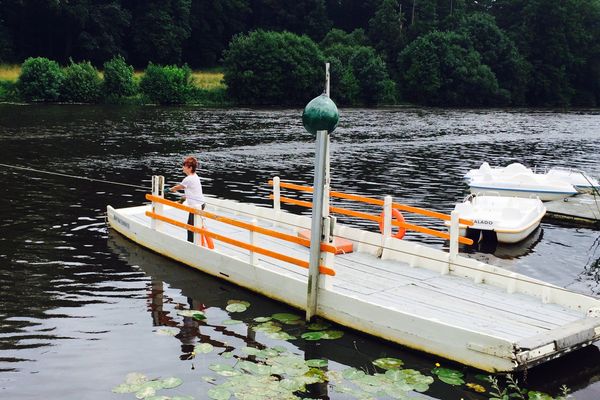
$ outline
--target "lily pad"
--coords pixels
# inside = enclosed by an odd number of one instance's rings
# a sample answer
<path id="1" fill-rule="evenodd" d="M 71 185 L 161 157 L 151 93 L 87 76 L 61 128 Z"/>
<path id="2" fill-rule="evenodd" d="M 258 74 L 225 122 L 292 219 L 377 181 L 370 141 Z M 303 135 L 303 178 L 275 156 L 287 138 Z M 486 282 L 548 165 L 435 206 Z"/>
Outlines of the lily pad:
<path id="1" fill-rule="evenodd" d="M 261 332 L 272 333 L 277 332 L 282 330 L 281 326 L 276 323 L 272 321 L 267 321 L 269 322 L 262 323 L 251 328 L 255 331 Z"/>
<path id="2" fill-rule="evenodd" d="M 143 387 L 135 393 L 135 397 L 138 399 L 144 399 L 148 397 L 154 396 L 156 393 L 156 389 L 152 387 Z"/>
<path id="3" fill-rule="evenodd" d="M 296 321 L 301 319 L 301 317 L 297 315 L 288 313 L 277 313 L 272 315 L 272 318 L 281 322 L 286 323 L 292 321 Z"/>
<path id="4" fill-rule="evenodd" d="M 134 393 L 138 391 L 141 387 L 141 385 L 139 384 L 129 384 L 123 383 L 113 388 L 112 391 L 114 393 L 118 393 L 122 394 L 127 393 Z"/>
<path id="5" fill-rule="evenodd" d="M 203 343 L 196 345 L 194 348 L 194 352 L 197 353 L 206 354 L 212 352 L 214 348 L 210 343 Z"/>
<path id="6" fill-rule="evenodd" d="M 226 310 L 229 312 L 242 312 L 246 311 L 248 307 L 244 304 L 240 303 L 232 303 L 226 306 Z"/>
<path id="7" fill-rule="evenodd" d="M 281 331 L 277 332 L 267 333 L 268 336 L 273 339 L 280 340 L 293 340 L 297 339 L 296 337 L 288 334 L 288 333 Z"/>
<path id="8" fill-rule="evenodd" d="M 231 397 L 231 393 L 227 389 L 220 387 L 214 387 L 216 388 L 209 389 L 207 392 L 208 396 L 212 399 L 217 400 L 227 400 Z"/>
<path id="9" fill-rule="evenodd" d="M 234 355 L 235 354 L 231 351 L 227 352 L 224 352 L 220 354 L 222 358 L 228 359 L 232 358 Z"/>
<path id="10" fill-rule="evenodd" d="M 183 380 L 179 378 L 175 377 L 170 377 L 160 381 L 163 389 L 171 389 L 180 386 L 183 382 Z"/>
<path id="11" fill-rule="evenodd" d="M 324 337 L 324 333 L 320 331 L 317 331 L 313 332 L 307 332 L 302 334 L 301 337 L 302 338 L 306 340 L 313 341 L 319 340 L 323 338 Z"/>
<path id="12" fill-rule="evenodd" d="M 267 322 L 273 319 L 270 317 L 257 317 L 253 319 L 255 322 L 264 323 L 262 322 Z"/>
<path id="13" fill-rule="evenodd" d="M 177 314 L 186 317 L 193 317 L 194 319 L 198 319 L 202 320 L 206 319 L 206 317 L 204 313 L 200 311 L 196 310 L 181 310 L 177 312 Z"/>
<path id="14" fill-rule="evenodd" d="M 353 381 L 359 379 L 360 379 L 366 375 L 364 371 L 356 369 L 357 368 L 349 368 L 342 371 L 342 377 L 345 379 Z"/>
<path id="15" fill-rule="evenodd" d="M 232 376 L 239 375 L 239 371 L 236 371 L 232 366 L 225 364 L 210 364 L 208 368 L 220 375 L 225 376 Z"/>
<path id="16" fill-rule="evenodd" d="M 398 369 L 403 366 L 404 362 L 402 360 L 395 358 L 391 358 L 387 357 L 389 358 L 380 358 L 373 361 L 372 364 L 378 367 L 383 369 L 388 370 Z"/>
<path id="17" fill-rule="evenodd" d="M 255 355 L 259 354 L 261 350 L 256 348 L 247 346 L 247 347 L 242 348 L 242 350 L 245 354 L 250 355 Z"/>
<path id="18" fill-rule="evenodd" d="M 242 300 L 238 300 L 232 299 L 233 300 L 228 300 L 227 304 L 229 305 L 231 304 L 235 304 L 237 303 L 242 304 L 246 306 L 246 308 L 249 308 L 251 304 L 250 303 L 250 302 Z"/>
<path id="19" fill-rule="evenodd" d="M 324 322 L 319 322 L 315 323 L 311 323 L 307 325 L 307 329 L 316 331 L 325 330 L 332 326 L 331 325 L 331 324 Z"/>
<path id="20" fill-rule="evenodd" d="M 323 339 L 333 340 L 341 338 L 345 334 L 341 331 L 335 330 L 325 330 L 327 331 L 322 331 L 323 335 Z"/>
<path id="21" fill-rule="evenodd" d="M 486 391 L 486 390 L 482 385 L 474 383 L 466 383 L 466 386 L 478 393 L 485 393 Z M 531 395 L 529 397 L 531 400 Z"/>
<path id="22" fill-rule="evenodd" d="M 328 363 L 328 361 L 324 359 L 310 359 L 305 361 L 306 365 L 310 367 L 320 368 L 323 367 L 327 367 Z"/>
<path id="23" fill-rule="evenodd" d="M 231 319 L 226 319 L 221 322 L 222 325 L 234 325 L 243 324 L 243 321 L 239 320 Z"/>
<path id="24" fill-rule="evenodd" d="M 166 336 L 173 336 L 177 335 L 178 332 L 177 331 L 173 329 L 169 329 L 161 328 L 162 329 L 158 329 L 156 332 L 157 335 Z"/>
<path id="25" fill-rule="evenodd" d="M 461 378 L 465 375 L 462 372 L 446 368 L 434 368 L 431 372 L 438 376 L 439 379 L 443 382 L 454 386 L 458 386 L 463 384 L 466 382 Z"/>

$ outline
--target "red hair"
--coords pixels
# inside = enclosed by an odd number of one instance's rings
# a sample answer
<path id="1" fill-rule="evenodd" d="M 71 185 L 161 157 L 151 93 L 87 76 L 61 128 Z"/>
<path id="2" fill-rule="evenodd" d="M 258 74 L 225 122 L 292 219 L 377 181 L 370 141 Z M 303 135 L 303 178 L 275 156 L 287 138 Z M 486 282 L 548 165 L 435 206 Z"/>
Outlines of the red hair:
<path id="1" fill-rule="evenodd" d="M 188 157 L 184 160 L 183 165 L 186 166 L 191 167 L 193 173 L 195 173 L 198 165 L 198 162 L 196 158 L 191 156 L 189 157 Z"/>

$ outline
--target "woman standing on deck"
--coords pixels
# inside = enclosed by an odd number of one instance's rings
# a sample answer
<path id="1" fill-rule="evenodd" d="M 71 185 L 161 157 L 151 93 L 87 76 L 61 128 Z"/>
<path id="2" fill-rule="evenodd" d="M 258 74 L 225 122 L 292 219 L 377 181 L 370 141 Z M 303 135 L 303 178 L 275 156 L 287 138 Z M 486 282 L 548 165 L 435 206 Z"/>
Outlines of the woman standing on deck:
<path id="1" fill-rule="evenodd" d="M 183 189 L 185 196 L 185 204 L 191 207 L 198 208 L 203 210 L 205 206 L 205 200 L 200 179 L 196 173 L 198 162 L 196 158 L 190 156 L 185 159 L 183 163 L 182 169 L 186 176 L 181 183 L 171 187 L 170 192 L 175 192 Z M 190 225 L 194 225 L 194 214 L 189 212 L 188 223 Z M 187 239 L 189 242 L 193 242 L 193 237 L 194 233 L 191 231 L 187 231 Z"/>

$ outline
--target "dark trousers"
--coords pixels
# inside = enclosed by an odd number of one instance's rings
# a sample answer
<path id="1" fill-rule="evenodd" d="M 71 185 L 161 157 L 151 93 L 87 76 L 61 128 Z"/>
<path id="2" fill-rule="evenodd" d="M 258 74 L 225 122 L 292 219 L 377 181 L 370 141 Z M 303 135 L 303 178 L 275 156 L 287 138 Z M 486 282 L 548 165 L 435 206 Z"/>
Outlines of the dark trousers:
<path id="1" fill-rule="evenodd" d="M 189 230 L 187 232 L 187 241 L 189 242 L 193 242 L 194 240 L 194 232 L 193 232 Z M 194 226 L 194 215 L 196 214 L 190 213 L 189 214 L 187 224 L 190 225 Z M 201 209 L 204 210 L 205 208 L 205 204 L 202 204 Z"/>

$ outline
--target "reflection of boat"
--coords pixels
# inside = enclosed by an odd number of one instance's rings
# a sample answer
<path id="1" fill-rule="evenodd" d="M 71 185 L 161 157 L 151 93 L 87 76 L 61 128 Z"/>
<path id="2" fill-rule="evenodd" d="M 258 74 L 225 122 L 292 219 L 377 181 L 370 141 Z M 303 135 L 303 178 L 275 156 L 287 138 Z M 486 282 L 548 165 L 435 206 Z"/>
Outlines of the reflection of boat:
<path id="1" fill-rule="evenodd" d="M 479 169 L 470 170 L 465 176 L 470 187 L 471 193 L 492 194 L 504 196 L 527 197 L 538 197 L 541 201 L 546 201 L 562 199 L 579 193 L 573 185 L 565 180 L 556 179 L 558 176 L 566 178 L 566 175 L 558 174 L 549 175 L 547 174 L 536 174 L 530 169 L 518 163 L 514 163 L 502 168 L 491 168 L 487 162 L 484 162 Z"/>
<path id="2" fill-rule="evenodd" d="M 465 201 L 457 204 L 454 209 L 464 218 L 474 221 L 473 226 L 460 225 L 460 236 L 474 237 L 467 233 L 467 229 L 481 231 L 494 231 L 497 241 L 501 243 L 517 243 L 529 236 L 539 225 L 543 216 L 545 215 L 546 209 L 540 199 L 475 195 L 470 195 Z"/>

